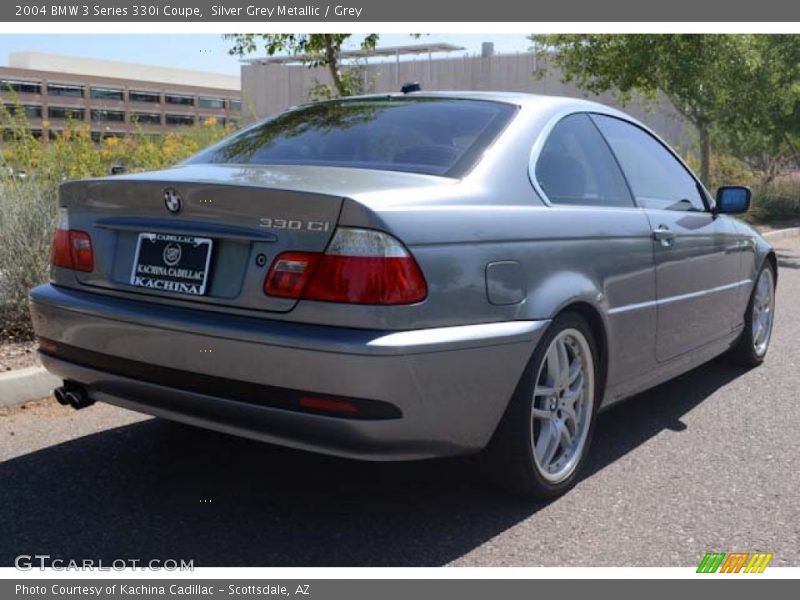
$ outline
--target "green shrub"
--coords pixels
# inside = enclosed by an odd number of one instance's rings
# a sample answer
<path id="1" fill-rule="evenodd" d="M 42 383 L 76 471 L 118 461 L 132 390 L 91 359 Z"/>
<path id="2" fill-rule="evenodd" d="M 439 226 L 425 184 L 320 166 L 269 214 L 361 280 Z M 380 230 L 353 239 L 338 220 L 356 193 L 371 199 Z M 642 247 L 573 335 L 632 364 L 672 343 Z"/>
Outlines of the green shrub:
<path id="1" fill-rule="evenodd" d="M 47 279 L 50 247 L 56 212 L 56 202 L 51 190 L 32 179 L 7 179 L 0 181 L 0 281 L 0 336 L 26 338 L 31 334 L 27 297 L 29 290 Z"/>
<path id="2" fill-rule="evenodd" d="M 782 221 L 793 221 L 800 220 L 800 178 L 785 178 L 774 181 L 764 188 L 754 188 L 752 208 L 747 217 L 750 222 L 760 223 Z"/>

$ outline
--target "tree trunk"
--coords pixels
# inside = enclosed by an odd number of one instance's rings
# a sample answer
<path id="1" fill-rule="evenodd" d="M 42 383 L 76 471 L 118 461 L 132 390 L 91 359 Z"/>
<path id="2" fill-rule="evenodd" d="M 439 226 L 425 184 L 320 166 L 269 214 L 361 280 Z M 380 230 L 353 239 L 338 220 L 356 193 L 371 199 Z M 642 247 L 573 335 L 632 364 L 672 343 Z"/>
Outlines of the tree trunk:
<path id="1" fill-rule="evenodd" d="M 333 84 L 339 96 L 345 96 L 346 94 L 340 75 L 338 67 L 338 54 L 330 35 L 326 35 L 324 44 L 325 46 L 325 56 L 327 65 L 332 78 Z"/>
<path id="2" fill-rule="evenodd" d="M 710 142 L 710 134 L 706 125 L 702 125 L 698 127 L 700 138 L 701 166 L 701 179 L 707 188 L 710 186 L 710 157 L 711 153 Z"/>
<path id="3" fill-rule="evenodd" d="M 793 157 L 797 167 L 800 168 L 800 153 L 789 135 L 784 131 L 783 136 L 785 141 Z"/>

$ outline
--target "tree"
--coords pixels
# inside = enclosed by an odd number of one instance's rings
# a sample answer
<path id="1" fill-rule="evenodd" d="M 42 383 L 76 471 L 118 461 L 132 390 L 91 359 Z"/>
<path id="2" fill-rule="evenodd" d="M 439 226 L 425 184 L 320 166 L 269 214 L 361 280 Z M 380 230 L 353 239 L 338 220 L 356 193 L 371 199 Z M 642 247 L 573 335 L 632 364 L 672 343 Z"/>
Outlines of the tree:
<path id="1" fill-rule="evenodd" d="M 750 66 L 746 81 L 742 81 L 723 126 L 720 144 L 759 174 L 761 187 L 767 187 L 781 172 L 793 167 L 800 168 L 800 152 L 798 148 L 800 140 L 800 35 L 757 35 L 751 41 Z"/>
<path id="2" fill-rule="evenodd" d="M 340 57 L 342 46 L 353 34 L 227 34 L 224 38 L 235 42 L 229 51 L 231 55 L 243 56 L 256 52 L 262 43 L 269 57 L 282 52 L 298 57 L 302 63 L 310 68 L 317 67 L 327 68 L 332 78 L 335 95 L 346 96 L 360 92 L 361 79 L 357 76 L 352 76 L 340 70 Z M 368 34 L 361 42 L 360 47 L 365 50 L 373 50 L 379 38 L 378 34 Z"/>
<path id="3" fill-rule="evenodd" d="M 775 36 L 695 34 L 651 35 L 534 35 L 529 38 L 540 48 L 550 53 L 552 63 L 561 69 L 564 78 L 593 93 L 614 90 L 624 102 L 635 92 L 654 99 L 659 91 L 674 105 L 675 109 L 695 127 L 700 139 L 701 177 L 704 182 L 709 182 L 712 137 L 715 133 L 727 141 L 732 131 L 744 136 L 755 127 L 780 128 L 773 119 L 781 115 L 791 118 L 786 106 L 797 106 L 797 99 L 788 98 L 785 89 L 774 89 L 776 77 L 765 73 L 766 69 L 788 60 L 794 53 L 783 46 L 791 36 Z M 791 69 L 787 66 L 780 71 L 783 78 L 789 77 Z M 797 36 L 793 36 L 792 47 L 798 44 Z M 797 69 L 795 56 L 794 75 Z"/>

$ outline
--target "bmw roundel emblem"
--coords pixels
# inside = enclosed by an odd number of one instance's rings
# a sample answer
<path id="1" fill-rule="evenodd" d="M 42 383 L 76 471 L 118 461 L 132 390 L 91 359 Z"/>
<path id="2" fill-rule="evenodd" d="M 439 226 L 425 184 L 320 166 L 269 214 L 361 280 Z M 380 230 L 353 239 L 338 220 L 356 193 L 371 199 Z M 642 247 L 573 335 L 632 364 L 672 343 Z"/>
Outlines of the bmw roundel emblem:
<path id="1" fill-rule="evenodd" d="M 169 188 L 164 191 L 163 197 L 165 206 L 169 212 L 175 214 L 181 211 L 182 205 L 182 199 L 179 193 L 175 189 Z"/>

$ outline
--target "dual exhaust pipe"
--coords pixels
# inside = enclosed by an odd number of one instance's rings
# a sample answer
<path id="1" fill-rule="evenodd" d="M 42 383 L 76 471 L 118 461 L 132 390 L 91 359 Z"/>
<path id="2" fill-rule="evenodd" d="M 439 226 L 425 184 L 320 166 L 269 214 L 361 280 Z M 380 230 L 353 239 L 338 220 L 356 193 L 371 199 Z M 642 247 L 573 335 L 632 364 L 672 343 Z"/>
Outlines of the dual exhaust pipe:
<path id="1" fill-rule="evenodd" d="M 65 381 L 63 386 L 56 388 L 53 393 L 55 398 L 59 404 L 66 406 L 68 405 L 77 410 L 85 408 L 95 403 L 89 396 L 85 388 L 79 384 L 73 382 Z"/>

